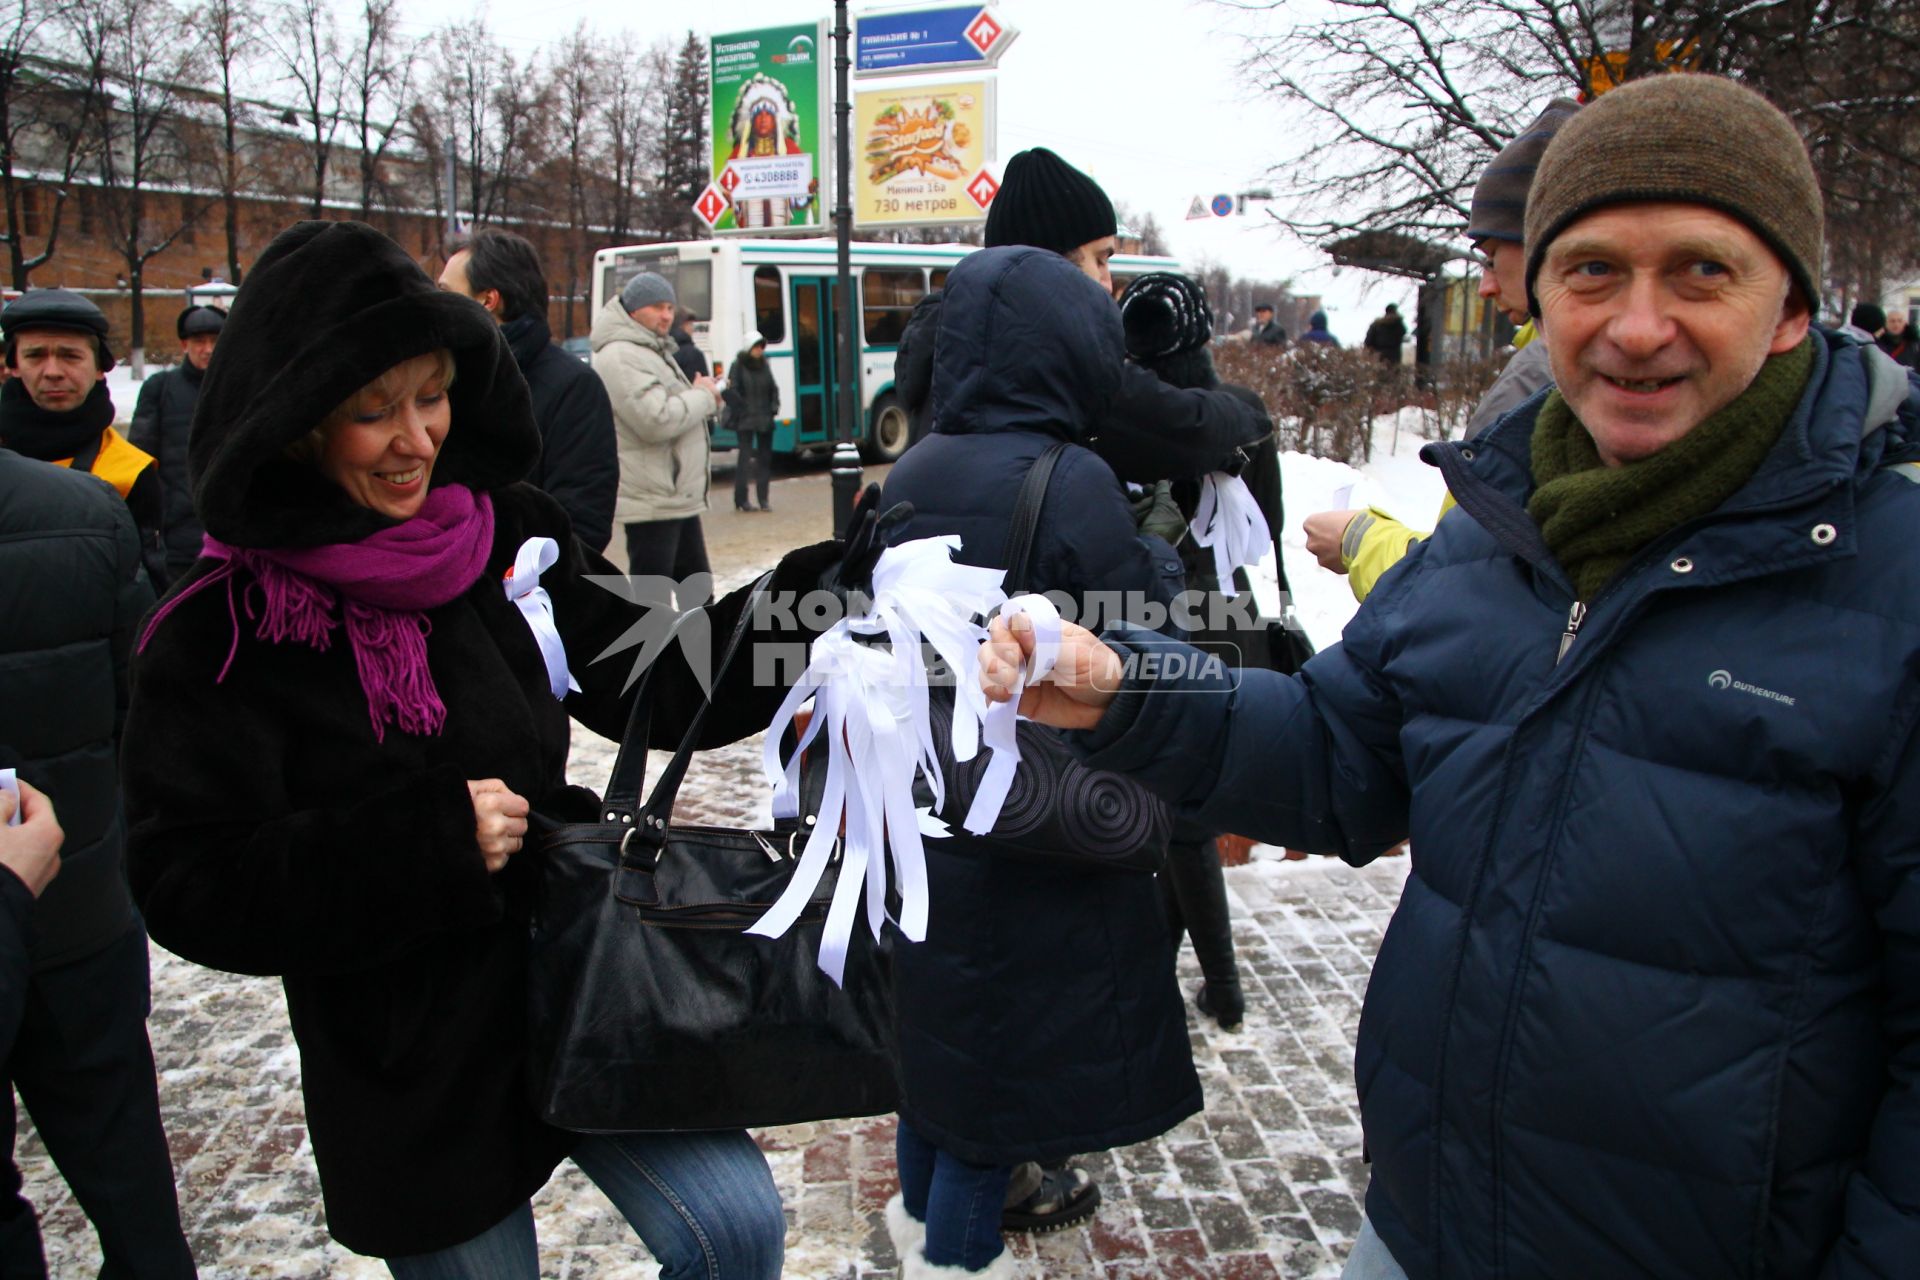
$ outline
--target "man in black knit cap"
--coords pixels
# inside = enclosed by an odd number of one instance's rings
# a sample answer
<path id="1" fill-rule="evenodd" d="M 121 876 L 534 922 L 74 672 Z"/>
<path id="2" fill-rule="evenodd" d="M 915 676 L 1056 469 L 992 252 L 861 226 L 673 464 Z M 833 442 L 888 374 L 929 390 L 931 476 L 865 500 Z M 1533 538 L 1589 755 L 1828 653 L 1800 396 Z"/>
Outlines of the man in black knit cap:
<path id="1" fill-rule="evenodd" d="M 1200 476 L 1233 465 L 1239 454 L 1271 431 L 1263 416 L 1224 392 L 1173 388 L 1129 362 L 1100 432 L 1086 443 L 1125 481 L 1143 483 Z M 1013 155 L 989 212 L 985 230 L 985 247 L 1020 245 L 1045 249 L 1063 255 L 1112 293 L 1110 261 L 1116 249 L 1117 224 L 1111 201 L 1095 181 L 1043 147 Z M 895 391 L 910 416 L 914 441 L 934 428 L 932 372 L 941 294 L 933 293 L 918 303 L 900 340 L 895 367 Z"/>

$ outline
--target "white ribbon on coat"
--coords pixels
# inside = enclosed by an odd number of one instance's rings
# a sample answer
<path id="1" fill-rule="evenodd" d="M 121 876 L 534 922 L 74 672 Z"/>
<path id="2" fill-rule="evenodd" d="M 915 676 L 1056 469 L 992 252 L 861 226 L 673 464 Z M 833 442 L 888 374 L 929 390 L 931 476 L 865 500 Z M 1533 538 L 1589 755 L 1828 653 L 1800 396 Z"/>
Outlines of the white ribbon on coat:
<path id="1" fill-rule="evenodd" d="M 929 907 L 923 838 L 949 834 L 933 813 L 944 806 L 945 787 L 934 744 L 922 643 L 932 648 L 955 682 L 956 704 L 949 735 L 954 756 L 965 762 L 977 753 L 986 704 L 978 679 L 978 651 L 988 633 L 974 618 L 986 616 L 1004 600 L 1002 571 L 952 563 L 958 536 L 914 540 L 885 550 L 874 567 L 872 606 L 865 614 L 842 619 L 812 643 L 808 668 L 789 692 L 766 734 L 762 765 L 774 791 L 772 806 L 776 819 L 799 816 L 800 754 L 823 737 L 828 767 L 821 804 L 794 875 L 778 901 L 746 932 L 767 937 L 781 937 L 802 915 L 828 866 L 844 821 L 844 859 L 827 919 L 817 963 L 837 985 L 842 981 L 860 895 L 865 891 L 867 928 L 878 938 L 885 919 L 886 863 L 890 855 L 901 900 L 899 929 L 911 942 L 924 940 Z M 789 761 L 779 760 L 781 738 L 808 697 L 815 710 Z M 916 774 L 924 775 L 934 795 L 933 810 L 915 809 L 912 792 Z"/>
<path id="2" fill-rule="evenodd" d="M 1197 546 L 1211 548 L 1220 591 L 1230 599 L 1238 594 L 1233 575 L 1236 569 L 1255 566 L 1272 547 L 1271 531 L 1260 508 L 1242 477 L 1216 471 L 1203 478 L 1201 495 L 1189 528 Z"/>
<path id="3" fill-rule="evenodd" d="M 988 835 L 997 821 L 1011 787 L 1020 758 L 1017 736 L 1018 705 L 1025 687 L 1048 676 L 1056 665 L 1063 623 L 1056 607 L 1045 595 L 1023 594 L 1005 602 L 999 616 L 1010 624 L 1013 617 L 1024 613 L 1031 621 L 1035 632 L 1035 647 L 1030 663 L 1023 666 L 1007 701 L 990 705 L 985 714 L 982 737 L 993 752 L 962 825 L 970 834 Z M 977 677 L 972 686 L 978 689 Z"/>
<path id="4" fill-rule="evenodd" d="M 539 583 L 539 576 L 558 562 L 559 548 L 555 538 L 537 537 L 526 540 L 518 550 L 512 567 L 504 581 L 506 597 L 515 604 L 531 629 L 547 669 L 549 687 L 555 699 L 563 699 L 569 691 L 578 692 L 581 688 L 570 674 L 564 644 L 557 628 L 549 594 Z"/>

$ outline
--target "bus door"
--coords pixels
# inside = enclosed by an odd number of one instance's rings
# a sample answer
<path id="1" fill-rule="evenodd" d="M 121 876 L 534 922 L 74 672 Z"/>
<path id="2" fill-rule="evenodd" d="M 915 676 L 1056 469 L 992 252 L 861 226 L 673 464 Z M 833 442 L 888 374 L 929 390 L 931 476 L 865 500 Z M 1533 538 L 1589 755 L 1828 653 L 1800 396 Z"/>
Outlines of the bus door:
<path id="1" fill-rule="evenodd" d="M 795 365 L 796 443 L 800 447 L 830 443 L 837 437 L 838 417 L 835 409 L 837 392 L 834 311 L 833 301 L 835 276 L 790 276 Z M 857 385 L 854 392 L 856 410 L 860 401 Z"/>

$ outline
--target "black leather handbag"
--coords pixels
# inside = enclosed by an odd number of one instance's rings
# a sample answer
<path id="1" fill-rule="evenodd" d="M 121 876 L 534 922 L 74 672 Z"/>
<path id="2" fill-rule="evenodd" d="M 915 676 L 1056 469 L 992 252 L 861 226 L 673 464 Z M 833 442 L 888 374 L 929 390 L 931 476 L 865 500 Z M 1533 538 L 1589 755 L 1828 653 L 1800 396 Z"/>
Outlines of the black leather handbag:
<path id="1" fill-rule="evenodd" d="M 889 1113 L 896 1108 L 890 978 L 867 931 L 856 929 L 842 988 L 834 986 L 815 961 L 840 865 L 837 853 L 799 921 L 780 939 L 744 933 L 780 896 L 794 873 L 806 829 L 760 831 L 674 825 L 671 812 L 709 704 L 688 725 L 672 761 L 641 805 L 650 718 L 651 667 L 643 676 L 597 823 L 552 824 L 544 836 L 530 960 L 530 1076 L 537 1112 L 555 1126 L 585 1132 L 730 1129 Z M 716 666 L 715 685 L 737 652 L 755 610 L 748 606 Z"/>

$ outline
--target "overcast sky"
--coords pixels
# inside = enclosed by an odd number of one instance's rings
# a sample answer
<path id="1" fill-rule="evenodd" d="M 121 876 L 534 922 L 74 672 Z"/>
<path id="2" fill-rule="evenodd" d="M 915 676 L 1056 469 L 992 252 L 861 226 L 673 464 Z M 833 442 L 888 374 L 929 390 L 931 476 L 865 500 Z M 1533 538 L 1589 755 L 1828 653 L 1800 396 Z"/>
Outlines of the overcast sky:
<path id="1" fill-rule="evenodd" d="M 1020 33 L 999 64 L 999 161 L 1028 146 L 1047 145 L 1098 180 L 1114 199 L 1159 220 L 1174 250 L 1189 266 L 1210 258 L 1245 276 L 1294 279 L 1294 292 L 1326 294 L 1334 333 L 1351 345 L 1389 300 L 1410 307 L 1413 291 L 1407 282 L 1355 271 L 1335 275 L 1323 256 L 1302 247 L 1255 215 L 1193 223 L 1184 218 L 1193 197 L 1238 192 L 1262 183 L 1264 171 L 1287 147 L 1275 110 L 1238 78 L 1240 43 L 1234 32 L 1259 19 L 1201 0 L 1006 0 L 995 7 Z M 582 20 L 603 34 L 628 29 L 641 39 L 683 38 L 691 20 L 701 35 L 830 18 L 832 5 L 804 0 L 702 0 L 697 4 L 643 5 L 621 0 L 503 0 L 486 11 L 494 32 L 511 48 L 526 55 L 562 37 Z M 434 26 L 479 12 L 468 0 L 402 0 L 413 32 L 422 37 Z M 853 11 L 883 7 L 855 3 Z"/>

